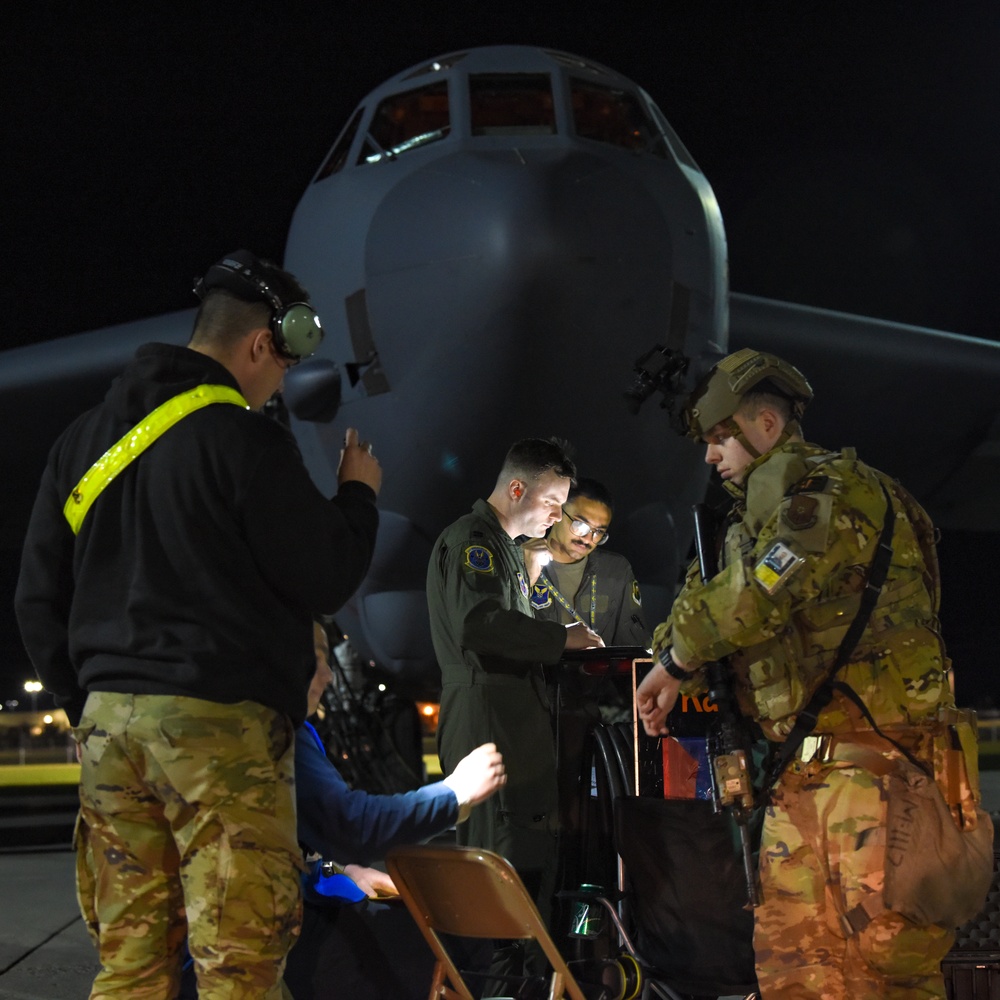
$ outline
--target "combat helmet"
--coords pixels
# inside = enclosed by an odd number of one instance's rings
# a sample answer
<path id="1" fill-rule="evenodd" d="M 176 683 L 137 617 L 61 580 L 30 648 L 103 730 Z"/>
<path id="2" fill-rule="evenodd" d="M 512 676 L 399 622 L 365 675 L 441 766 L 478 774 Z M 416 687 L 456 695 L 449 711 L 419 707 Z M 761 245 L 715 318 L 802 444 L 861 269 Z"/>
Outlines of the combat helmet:
<path id="1" fill-rule="evenodd" d="M 729 422 L 735 434 L 753 455 L 757 453 L 747 442 L 731 418 L 738 409 L 745 394 L 754 388 L 787 398 L 792 406 L 792 419 L 786 427 L 782 441 L 799 429 L 798 422 L 813 396 L 811 386 L 800 371 L 777 356 L 747 348 L 730 355 L 718 362 L 691 393 L 684 410 L 688 436 L 698 441 L 719 423 Z"/>

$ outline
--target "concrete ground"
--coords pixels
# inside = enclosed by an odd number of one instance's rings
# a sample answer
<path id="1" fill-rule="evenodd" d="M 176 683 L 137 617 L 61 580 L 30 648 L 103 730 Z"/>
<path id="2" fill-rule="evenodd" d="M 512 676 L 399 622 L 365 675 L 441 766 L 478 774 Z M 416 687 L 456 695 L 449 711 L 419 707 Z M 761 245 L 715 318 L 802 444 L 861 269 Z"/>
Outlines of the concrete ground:
<path id="1" fill-rule="evenodd" d="M 0 896 L 5 901 L 0 910 L 0 997 L 4 1000 L 86 1000 L 98 966 L 96 954 L 84 928 L 76 902 L 74 884 L 74 856 L 67 844 L 36 851 L 10 849 L 0 854 Z"/>
<path id="2" fill-rule="evenodd" d="M 67 841 L 50 845 L 0 848 L 0 1000 L 87 1000 L 92 980 L 97 970 L 96 957 L 78 912 L 74 887 L 74 858 Z M 994 814 L 1000 813 L 1000 771 L 991 770 L 982 774 L 984 806 Z"/>

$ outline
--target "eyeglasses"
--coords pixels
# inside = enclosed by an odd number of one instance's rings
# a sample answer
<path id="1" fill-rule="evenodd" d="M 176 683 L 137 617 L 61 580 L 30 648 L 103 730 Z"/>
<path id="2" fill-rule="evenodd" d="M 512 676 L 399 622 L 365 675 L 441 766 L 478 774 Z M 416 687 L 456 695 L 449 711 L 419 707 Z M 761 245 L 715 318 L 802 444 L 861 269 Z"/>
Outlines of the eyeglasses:
<path id="1" fill-rule="evenodd" d="M 563 507 L 563 512 L 571 519 L 569 527 L 572 533 L 580 538 L 593 537 L 597 545 L 602 545 L 608 540 L 608 529 L 604 527 L 593 527 L 586 521 L 574 515 Z"/>

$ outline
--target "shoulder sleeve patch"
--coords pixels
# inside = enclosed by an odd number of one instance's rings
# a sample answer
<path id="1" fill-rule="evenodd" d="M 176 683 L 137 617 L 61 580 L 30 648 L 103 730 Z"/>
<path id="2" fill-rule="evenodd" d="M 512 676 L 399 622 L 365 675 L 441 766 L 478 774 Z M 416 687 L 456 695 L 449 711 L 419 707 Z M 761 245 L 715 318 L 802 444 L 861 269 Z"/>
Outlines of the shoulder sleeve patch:
<path id="1" fill-rule="evenodd" d="M 642 603 L 640 590 L 637 580 L 632 581 L 631 591 L 632 599 L 635 604 L 640 607 Z"/>
<path id="2" fill-rule="evenodd" d="M 793 530 L 798 531 L 812 527 L 818 522 L 818 500 L 813 496 L 801 494 L 796 494 L 784 505 L 781 516 L 784 523 Z"/>
<path id="3" fill-rule="evenodd" d="M 804 558 L 798 555 L 787 545 L 777 540 L 753 568 L 753 576 L 756 581 L 769 594 L 774 594 L 797 569 L 805 562 Z"/>
<path id="4" fill-rule="evenodd" d="M 493 554 L 484 546 L 472 545 L 464 549 L 464 566 L 478 573 L 491 574 L 495 573 L 495 563 Z"/>

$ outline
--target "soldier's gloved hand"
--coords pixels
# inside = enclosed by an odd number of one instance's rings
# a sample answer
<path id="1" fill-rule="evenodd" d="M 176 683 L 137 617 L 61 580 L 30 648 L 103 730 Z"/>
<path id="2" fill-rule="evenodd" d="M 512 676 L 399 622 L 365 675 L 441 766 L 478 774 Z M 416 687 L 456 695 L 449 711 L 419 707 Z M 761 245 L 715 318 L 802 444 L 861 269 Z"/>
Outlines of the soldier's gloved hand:
<path id="1" fill-rule="evenodd" d="M 453 791 L 459 803 L 459 823 L 467 819 L 472 807 L 486 800 L 507 782 L 507 778 L 502 756 L 494 743 L 487 743 L 478 747 L 461 760 L 450 775 L 443 779 L 443 783 Z"/>
<path id="2" fill-rule="evenodd" d="M 575 622 L 566 626 L 566 639 L 565 650 L 577 650 L 604 646 L 605 644 L 601 636 L 587 626 L 582 622 Z"/>

